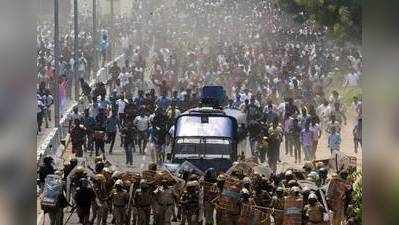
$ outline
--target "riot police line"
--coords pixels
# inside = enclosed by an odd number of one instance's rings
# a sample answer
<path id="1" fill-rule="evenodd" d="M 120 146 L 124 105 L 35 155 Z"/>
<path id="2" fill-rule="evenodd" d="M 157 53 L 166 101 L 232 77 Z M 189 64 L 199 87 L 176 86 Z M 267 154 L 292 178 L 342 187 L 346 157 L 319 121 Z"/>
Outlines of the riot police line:
<path id="1" fill-rule="evenodd" d="M 236 163 L 225 173 L 217 173 L 212 167 L 203 172 L 186 161 L 182 167 L 171 170 L 165 167 L 160 168 L 154 163 L 150 164 L 148 169 L 141 172 L 130 169 L 122 171 L 115 171 L 109 162 L 100 157 L 95 158 L 95 169 L 74 158 L 61 169 L 46 177 L 41 198 L 41 207 L 49 216 L 51 224 L 68 224 L 72 214 L 77 213 L 80 224 L 92 224 L 143 225 L 154 224 L 161 225 L 173 222 L 192 225 L 209 224 L 227 225 L 234 224 L 266 224 L 284 225 L 293 224 L 321 225 L 326 224 L 353 224 L 353 213 L 351 193 L 355 181 L 356 166 L 349 162 L 346 156 L 341 155 L 326 159 L 305 163 L 302 169 L 289 168 L 280 172 L 274 172 L 268 168 L 268 164 L 259 164 L 253 159 L 242 159 Z M 46 158 L 47 163 L 52 160 Z"/>

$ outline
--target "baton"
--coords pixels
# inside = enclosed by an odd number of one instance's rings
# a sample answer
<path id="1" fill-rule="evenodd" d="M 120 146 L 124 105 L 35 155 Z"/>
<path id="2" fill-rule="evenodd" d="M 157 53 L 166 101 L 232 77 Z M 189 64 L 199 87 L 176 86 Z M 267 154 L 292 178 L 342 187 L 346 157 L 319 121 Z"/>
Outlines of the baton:
<path id="1" fill-rule="evenodd" d="M 72 209 L 71 213 L 70 214 L 64 224 L 65 225 L 67 224 L 72 215 L 75 211 L 77 207 L 75 205 Z"/>

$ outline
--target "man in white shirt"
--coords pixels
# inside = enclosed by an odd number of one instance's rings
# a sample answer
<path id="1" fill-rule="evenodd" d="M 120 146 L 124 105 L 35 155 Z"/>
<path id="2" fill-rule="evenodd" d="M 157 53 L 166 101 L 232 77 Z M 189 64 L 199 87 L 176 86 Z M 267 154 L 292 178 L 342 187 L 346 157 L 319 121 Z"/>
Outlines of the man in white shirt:
<path id="1" fill-rule="evenodd" d="M 353 72 L 346 75 L 344 83 L 344 87 L 357 87 L 359 83 L 359 74 L 357 72 L 353 71 Z"/>
<path id="2" fill-rule="evenodd" d="M 317 107 L 316 112 L 320 119 L 320 124 L 322 129 L 324 129 L 326 124 L 329 119 L 328 117 L 330 113 L 331 109 L 327 100 L 324 100 L 322 104 L 321 105 Z"/>
<path id="3" fill-rule="evenodd" d="M 129 83 L 129 79 L 131 76 L 131 74 L 130 73 L 126 71 L 126 68 L 122 68 L 122 72 L 119 74 L 118 78 L 120 82 L 120 85 L 123 91 L 123 92 L 127 92 L 128 90 Z"/>
<path id="4" fill-rule="evenodd" d="M 139 115 L 134 119 L 134 123 L 137 129 L 138 133 L 138 142 L 140 154 L 144 155 L 145 154 L 145 150 L 148 140 L 148 131 L 150 120 L 144 113 L 144 109 L 142 107 L 140 110 L 140 115 Z"/>

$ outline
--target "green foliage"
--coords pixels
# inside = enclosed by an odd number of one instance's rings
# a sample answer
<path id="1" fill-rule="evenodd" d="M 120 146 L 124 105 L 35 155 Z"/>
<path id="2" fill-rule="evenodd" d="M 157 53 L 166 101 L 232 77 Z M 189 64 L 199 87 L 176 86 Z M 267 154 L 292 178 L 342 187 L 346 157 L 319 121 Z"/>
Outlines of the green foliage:
<path id="1" fill-rule="evenodd" d="M 361 42 L 362 33 L 361 10 L 361 0 L 276 0 L 280 7 L 281 7 L 286 11 L 294 15 L 294 20 L 300 22 L 301 20 L 297 19 L 298 15 L 304 20 L 311 20 L 315 21 L 320 25 L 328 27 L 330 36 L 340 41 L 344 41 L 348 40 L 357 42 Z"/>
<path id="2" fill-rule="evenodd" d="M 356 223 L 357 224 L 362 224 L 362 207 L 363 209 L 362 200 L 362 195 L 363 197 L 362 188 L 362 172 L 359 170 L 358 170 L 351 175 L 355 181 L 353 185 L 352 199 L 353 199 L 354 210 L 353 212 L 355 217 Z"/>

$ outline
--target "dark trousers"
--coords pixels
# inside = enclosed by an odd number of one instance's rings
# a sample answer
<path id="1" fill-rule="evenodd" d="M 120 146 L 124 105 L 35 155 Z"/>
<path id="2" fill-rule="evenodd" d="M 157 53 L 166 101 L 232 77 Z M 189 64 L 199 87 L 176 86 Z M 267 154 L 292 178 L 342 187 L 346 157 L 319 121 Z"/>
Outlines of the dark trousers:
<path id="1" fill-rule="evenodd" d="M 301 161 L 301 146 L 300 141 L 298 137 L 289 137 L 289 145 L 291 150 L 289 150 L 294 152 L 295 160 L 295 161 L 300 163 Z"/>
<path id="2" fill-rule="evenodd" d="M 82 149 L 83 144 L 79 143 L 80 144 L 72 144 L 72 148 L 74 153 L 75 153 L 76 157 L 83 157 L 83 147 Z"/>
<path id="3" fill-rule="evenodd" d="M 129 142 L 125 141 L 124 146 L 124 148 L 126 156 L 126 164 L 128 164 L 132 165 L 133 163 L 133 154 L 132 150 L 136 147 L 134 147 L 134 143 L 130 141 Z"/>
<path id="4" fill-rule="evenodd" d="M 91 152 L 93 151 L 94 141 L 94 133 L 92 132 L 88 132 L 87 134 L 85 146 L 86 151 L 90 151 Z"/>
<path id="5" fill-rule="evenodd" d="M 102 153 L 105 154 L 104 144 L 105 146 L 105 144 L 103 139 L 95 139 L 95 152 L 96 156 L 99 155 L 99 151 L 100 149 Z"/>
<path id="6" fill-rule="evenodd" d="M 271 143 L 269 150 L 267 153 L 268 157 L 268 162 L 272 170 L 275 171 L 277 170 L 277 162 L 279 158 L 278 157 L 279 155 L 280 143 Z"/>
<path id="7" fill-rule="evenodd" d="M 116 131 L 112 132 L 107 132 L 107 143 L 111 144 L 110 145 L 110 147 L 109 151 L 111 154 L 114 146 L 116 135 Z"/>
<path id="8" fill-rule="evenodd" d="M 58 209 L 51 210 L 49 211 L 50 225 L 63 225 L 63 221 L 64 217 L 63 208 L 56 208 Z"/>
<path id="9" fill-rule="evenodd" d="M 43 112 L 39 112 L 38 114 L 37 112 L 37 126 L 39 127 L 37 127 L 39 132 L 41 132 L 41 129 L 43 121 Z"/>
<path id="10" fill-rule="evenodd" d="M 90 207 L 92 206 L 87 206 L 89 207 L 79 207 L 77 208 L 77 212 L 79 219 L 79 223 L 84 224 L 82 225 L 86 225 L 90 224 L 89 220 L 90 214 Z"/>

